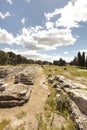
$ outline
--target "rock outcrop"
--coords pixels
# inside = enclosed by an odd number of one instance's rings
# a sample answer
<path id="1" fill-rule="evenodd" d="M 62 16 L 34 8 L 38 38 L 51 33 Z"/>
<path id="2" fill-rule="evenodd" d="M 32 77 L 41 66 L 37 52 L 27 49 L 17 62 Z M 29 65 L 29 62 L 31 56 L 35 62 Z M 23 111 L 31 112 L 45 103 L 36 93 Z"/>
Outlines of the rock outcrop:
<path id="1" fill-rule="evenodd" d="M 7 108 L 17 106 L 23 105 L 24 103 L 28 101 L 31 93 L 31 90 L 29 86 L 26 87 L 26 86 L 20 83 L 16 85 L 13 85 L 13 89 L 12 89 L 9 91 L 4 91 L 0 93 L 0 107 L 5 108 Z"/>
<path id="2" fill-rule="evenodd" d="M 1 77 L 0 82 L 0 108 L 6 108 L 18 106 L 22 105 L 28 101 L 30 97 L 32 90 L 31 84 L 32 85 L 34 84 L 35 76 L 34 77 L 35 73 L 35 70 L 32 69 L 28 67 L 27 70 L 25 66 L 24 70 L 20 71 L 17 72 L 19 73 L 12 71 L 15 70 L 16 70 L 16 68 L 19 69 L 17 67 L 12 70 L 12 68 L 8 70 L 1 69 L 0 72 L 0 79 Z"/>
<path id="3" fill-rule="evenodd" d="M 66 78 L 66 77 L 60 75 L 55 77 L 54 76 L 54 80 L 52 77 L 52 81 L 54 81 L 53 83 L 53 87 L 57 90 L 58 94 L 57 99 L 59 103 L 60 99 L 60 95 L 61 91 L 67 94 L 68 98 L 66 101 L 68 102 L 70 110 L 69 108 L 69 110 L 71 117 L 75 123 L 76 125 L 76 129 L 79 130 L 87 130 L 87 86 L 83 85 L 84 84 L 76 83 L 76 82 Z"/>
<path id="4" fill-rule="evenodd" d="M 35 75 L 24 73 L 20 73 L 16 75 L 15 76 L 15 83 L 14 81 L 15 84 L 20 83 L 22 83 L 26 85 L 33 85 L 34 84 L 34 80 L 33 76 Z"/>
<path id="5" fill-rule="evenodd" d="M 1 69 L 0 72 L 0 78 L 6 78 L 8 74 L 8 71 L 4 69 Z"/>

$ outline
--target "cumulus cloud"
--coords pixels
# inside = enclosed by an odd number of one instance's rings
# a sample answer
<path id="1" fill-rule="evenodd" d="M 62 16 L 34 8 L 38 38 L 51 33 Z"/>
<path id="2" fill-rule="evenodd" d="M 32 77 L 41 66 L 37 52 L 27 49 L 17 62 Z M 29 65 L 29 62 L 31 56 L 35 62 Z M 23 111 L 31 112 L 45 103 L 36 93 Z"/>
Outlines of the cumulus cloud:
<path id="1" fill-rule="evenodd" d="M 86 22 L 87 20 L 87 0 L 82 0 L 84 1 L 80 0 L 71 0 L 73 1 L 69 1 L 67 5 L 63 8 L 53 10 L 55 11 L 51 13 L 45 13 L 45 16 L 48 22 L 48 19 L 50 22 L 52 18 L 58 16 L 59 16 L 57 20 L 55 22 L 56 27 L 62 26 L 64 27 L 71 28 L 75 27 L 79 27 L 79 22 Z"/>
<path id="2" fill-rule="evenodd" d="M 1 29 L 0 27 L 0 43 L 6 43 L 12 45 L 10 44 L 15 43 L 15 39 L 13 35 L 5 30 L 6 29 Z"/>
<path id="3" fill-rule="evenodd" d="M 11 16 L 9 12 L 4 13 L 4 15 L 1 11 L 0 13 L 0 17 L 1 19 L 5 19 L 7 17 Z"/>
<path id="4" fill-rule="evenodd" d="M 46 17 L 47 21 L 50 21 L 50 19 L 57 15 L 61 13 L 61 9 L 55 9 L 55 11 L 51 13 L 44 13 L 45 17 Z"/>
<path id="5" fill-rule="evenodd" d="M 41 26 L 35 26 L 37 27 L 23 28 L 20 34 L 19 34 L 15 37 L 10 33 L 5 30 L 6 29 L 1 29 L 0 27 L 0 43 L 4 43 L 11 44 L 15 43 L 18 44 L 22 44 L 22 46 L 30 50 L 49 50 L 56 49 L 56 47 L 61 46 L 73 45 L 74 44 L 76 40 L 73 36 L 70 29 L 61 29 L 53 28 L 48 30 L 44 30 Z"/>
<path id="6" fill-rule="evenodd" d="M 51 29 L 54 28 L 54 23 L 52 22 L 46 22 L 45 26 L 46 26 L 47 29 Z"/>
<path id="7" fill-rule="evenodd" d="M 21 34 L 16 38 L 17 42 L 21 43 L 26 47 L 24 48 L 29 48 L 27 49 L 31 48 L 31 50 L 47 50 L 56 49 L 56 47 L 64 45 L 66 46 L 67 45 L 73 45 L 76 40 L 73 36 L 71 32 L 71 30 L 67 29 L 60 29 L 54 28 L 47 30 L 42 29 L 42 27 L 38 26 L 34 27 L 36 28 L 23 28 Z"/>
<path id="8" fill-rule="evenodd" d="M 76 40 L 80 37 L 74 36 L 73 36 L 72 32 L 72 28 L 78 27 L 80 26 L 79 23 L 82 22 L 86 22 L 87 20 L 87 0 L 72 0 L 68 2 L 68 3 L 64 8 L 56 9 L 51 13 L 45 13 L 46 22 L 44 27 L 40 26 L 31 27 L 25 28 L 23 28 L 19 34 L 15 37 L 11 34 L 6 31 L 7 30 L 1 30 L 0 28 L 0 42 L 8 43 L 12 44 L 14 41 L 17 44 L 22 44 L 23 47 L 28 49 L 31 50 L 50 50 L 55 49 L 60 46 L 66 46 L 75 44 Z M 21 23 L 24 24 L 25 24 L 26 20 L 25 18 L 22 18 Z M 56 20 L 52 18 L 56 17 L 57 15 L 57 19 Z"/>
<path id="9" fill-rule="evenodd" d="M 10 3 L 8 4 L 12 4 L 13 0 L 8 0 L 6 1 Z"/>

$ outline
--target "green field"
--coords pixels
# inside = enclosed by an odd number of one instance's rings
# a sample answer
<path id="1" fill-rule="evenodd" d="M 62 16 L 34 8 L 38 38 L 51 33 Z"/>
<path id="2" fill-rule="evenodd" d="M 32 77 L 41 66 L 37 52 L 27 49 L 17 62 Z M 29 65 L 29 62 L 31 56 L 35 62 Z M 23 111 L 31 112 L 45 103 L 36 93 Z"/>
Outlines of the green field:
<path id="1" fill-rule="evenodd" d="M 48 78 L 49 75 L 55 76 L 60 75 L 62 75 L 70 79 L 74 80 L 78 82 L 78 81 L 82 83 L 87 85 L 87 80 L 86 82 L 87 74 L 87 70 L 85 69 L 80 69 L 80 68 L 75 66 L 71 66 L 67 65 L 68 66 L 62 66 L 48 65 L 44 65 L 43 67 Z"/>

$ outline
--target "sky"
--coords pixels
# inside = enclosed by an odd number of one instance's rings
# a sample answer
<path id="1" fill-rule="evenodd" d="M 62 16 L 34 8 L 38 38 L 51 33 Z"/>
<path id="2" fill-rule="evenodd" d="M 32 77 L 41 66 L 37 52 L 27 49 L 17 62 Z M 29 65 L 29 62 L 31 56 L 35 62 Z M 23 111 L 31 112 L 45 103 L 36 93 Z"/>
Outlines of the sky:
<path id="1" fill-rule="evenodd" d="M 6 52 L 11 51 L 17 54 L 22 54 L 20 55 L 24 56 L 29 59 L 40 60 L 46 60 L 48 61 L 59 60 L 60 57 L 66 60 L 66 61 L 70 61 L 77 55 L 78 51 L 85 52 L 87 53 L 87 4 L 87 0 L 0 0 L 0 50 L 2 50 Z"/>

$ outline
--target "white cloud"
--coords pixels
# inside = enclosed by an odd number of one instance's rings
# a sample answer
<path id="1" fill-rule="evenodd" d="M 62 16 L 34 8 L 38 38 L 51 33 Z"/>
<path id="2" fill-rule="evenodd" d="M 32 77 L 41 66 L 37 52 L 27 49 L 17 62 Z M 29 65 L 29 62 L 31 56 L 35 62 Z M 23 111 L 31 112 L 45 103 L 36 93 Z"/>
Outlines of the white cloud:
<path id="1" fill-rule="evenodd" d="M 47 50 L 56 49 L 56 47 L 66 45 L 64 46 L 69 45 L 73 45 L 75 43 L 76 39 L 72 36 L 71 31 L 72 30 L 66 29 L 59 29 L 55 28 L 47 30 L 42 29 L 40 26 L 36 26 L 35 28 L 31 27 L 33 28 L 23 28 L 21 33 L 20 35 L 16 37 L 16 39 L 18 43 L 22 43 L 24 47 L 32 50 Z"/>
<path id="2" fill-rule="evenodd" d="M 65 51 L 64 54 L 65 55 L 69 53 L 68 51 Z"/>
<path id="3" fill-rule="evenodd" d="M 46 22 L 45 26 L 46 26 L 47 29 L 51 29 L 54 28 L 54 23 L 52 22 Z"/>
<path id="4" fill-rule="evenodd" d="M 6 29 L 1 29 L 0 27 L 0 43 L 4 43 L 11 44 L 15 43 L 18 44 L 22 44 L 23 47 L 28 49 L 31 50 L 49 50 L 56 49 L 56 47 L 61 46 L 73 45 L 74 44 L 76 40 L 73 36 L 71 32 L 71 30 L 67 29 L 61 29 L 53 28 L 48 30 L 44 30 L 41 26 L 35 26 L 37 27 L 23 28 L 20 34 L 19 34 L 15 37 L 10 33 L 5 30 Z"/>
<path id="5" fill-rule="evenodd" d="M 8 0 L 6 1 L 10 3 L 8 4 L 12 4 L 13 0 Z"/>
<path id="6" fill-rule="evenodd" d="M 10 33 L 9 33 L 5 30 L 0 28 L 0 43 L 5 43 L 10 44 L 15 43 L 15 40 L 14 36 Z"/>
<path id="7" fill-rule="evenodd" d="M 1 11 L 0 13 L 0 17 L 1 19 L 5 19 L 7 17 L 11 16 L 9 12 L 6 12 L 4 15 Z"/>
<path id="8" fill-rule="evenodd" d="M 24 25 L 26 21 L 26 19 L 24 18 L 22 18 L 21 23 Z"/>
<path id="9" fill-rule="evenodd" d="M 50 21 L 50 19 L 57 15 L 61 13 L 61 9 L 55 9 L 55 11 L 51 13 L 44 13 L 45 17 L 46 17 L 47 21 Z"/>
<path id="10" fill-rule="evenodd" d="M 39 50 L 43 49 L 44 50 L 49 50 L 56 49 L 56 47 L 66 45 L 64 46 L 69 45 L 73 45 L 76 40 L 72 35 L 71 32 L 71 30 L 65 29 L 59 29 L 55 28 L 47 30 L 45 30 L 40 27 L 36 26 L 35 28 L 23 28 L 21 33 L 22 34 L 17 37 L 17 42 L 22 43 L 24 47 L 32 50 Z"/>
<path id="11" fill-rule="evenodd" d="M 79 27 L 79 22 L 87 22 L 87 0 L 71 0 L 73 1 L 69 1 L 67 5 L 63 8 L 57 9 L 55 9 L 55 11 L 51 13 L 47 13 L 47 15 L 45 12 L 45 16 L 47 20 L 48 22 L 48 20 L 51 21 L 53 17 L 58 17 L 58 18 L 55 22 L 55 24 L 57 27 L 62 26 L 68 28 Z"/>
<path id="12" fill-rule="evenodd" d="M 12 44 L 13 43 L 20 44 L 25 48 L 29 49 L 30 50 L 50 50 L 55 49 L 60 46 L 66 46 L 75 44 L 76 41 L 78 37 L 74 37 L 72 33 L 72 27 L 79 27 L 79 22 L 83 21 L 83 22 L 87 21 L 87 8 L 86 10 L 87 5 L 87 1 L 85 0 L 84 1 L 80 0 L 77 0 L 73 1 L 69 1 L 67 5 L 63 8 L 57 9 L 56 8 L 54 12 L 46 14 L 45 12 L 46 21 L 45 26 L 45 27 L 38 26 L 26 28 L 23 28 L 19 34 L 15 37 L 11 34 L 9 34 L 6 30 L 2 30 L 1 36 L 0 37 L 1 37 L 0 41 L 6 43 L 4 42 Z M 22 18 L 21 23 L 24 25 L 27 19 L 27 18 Z M 58 19 L 54 21 L 52 21 L 52 18 L 57 16 Z M 59 27 L 59 26 L 63 26 L 64 27 Z M 3 36 L 4 34 L 5 36 L 5 37 Z"/>

